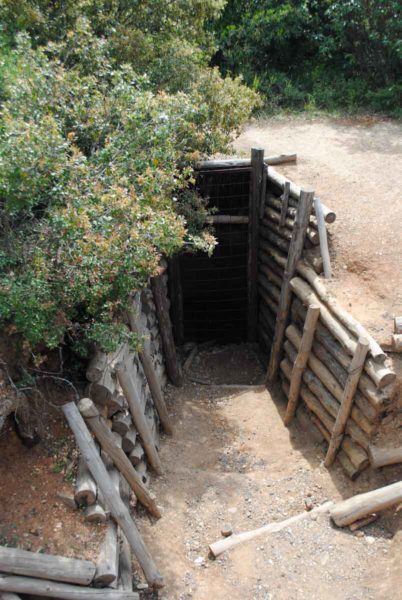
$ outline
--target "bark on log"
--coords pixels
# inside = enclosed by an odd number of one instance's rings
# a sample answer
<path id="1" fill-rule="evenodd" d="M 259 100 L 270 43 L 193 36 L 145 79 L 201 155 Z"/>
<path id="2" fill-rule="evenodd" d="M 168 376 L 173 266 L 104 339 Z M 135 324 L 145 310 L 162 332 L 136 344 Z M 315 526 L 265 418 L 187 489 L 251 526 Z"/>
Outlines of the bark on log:
<path id="1" fill-rule="evenodd" d="M 108 524 L 105 539 L 102 545 L 96 564 L 96 571 L 94 579 L 94 583 L 95 587 L 103 587 L 110 586 L 117 581 L 119 565 L 118 563 L 119 553 L 117 534 L 117 527 L 114 521 L 112 519 Z"/>
<path id="2" fill-rule="evenodd" d="M 132 423 L 131 414 L 127 411 L 122 411 L 117 413 L 113 416 L 112 423 L 112 431 L 113 431 L 124 437 L 129 430 Z"/>
<path id="3" fill-rule="evenodd" d="M 43 597 L 54 598 L 57 600 L 139 600 L 139 595 L 134 592 L 121 591 L 117 590 L 88 588 L 46 580 L 34 579 L 34 578 L 0 574 L 0 592 L 13 592 L 19 594 L 26 594 Z"/>
<path id="4" fill-rule="evenodd" d="M 305 383 L 301 383 L 300 394 L 305 404 L 311 413 L 315 415 L 325 428 L 328 435 L 323 436 L 330 443 L 331 434 L 335 421 L 334 416 L 313 392 L 309 389 Z M 354 465 L 354 476 L 356 476 L 368 466 L 368 457 L 366 452 L 360 448 L 360 442 L 354 438 L 357 443 L 349 444 L 349 438 L 344 438 L 342 445 L 342 451 L 347 456 L 349 461 Z M 291 379 L 292 363 L 289 359 L 284 359 L 281 363 L 280 367 L 287 380 Z M 347 432 L 352 438 L 356 431 L 356 427 L 351 426 L 350 420 L 347 424 Z M 357 433 L 357 438 L 364 439 L 362 433 Z M 289 386 L 287 385 L 285 394 L 288 396 Z M 366 448 L 368 445 L 368 440 L 366 440 Z"/>
<path id="5" fill-rule="evenodd" d="M 290 283 L 295 273 L 296 267 L 302 253 L 308 224 L 311 211 L 314 192 L 301 191 L 298 209 L 286 264 L 279 302 L 279 308 L 276 321 L 275 331 L 267 373 L 267 383 L 272 384 L 276 377 L 281 357 L 282 346 L 290 310 L 291 296 L 291 290 Z"/>
<path id="6" fill-rule="evenodd" d="M 0 600 L 21 600 L 20 596 L 19 596 L 16 594 L 9 592 L 5 592 L 0 594 Z"/>
<path id="7" fill-rule="evenodd" d="M 320 358 L 327 364 L 330 364 L 334 374 L 342 384 L 343 376 L 335 363 L 328 361 L 328 354 L 322 352 L 321 346 L 330 353 L 343 368 L 345 373 L 349 367 L 350 363 L 350 357 L 331 333 L 324 325 L 318 322 L 316 332 L 316 340 L 319 344 L 317 347 L 317 357 L 321 354 Z M 384 406 L 390 398 L 390 394 L 385 390 L 376 388 L 372 380 L 367 375 L 363 373 L 359 381 L 358 387 L 371 404 L 378 415 L 384 408 Z M 292 304 L 292 316 L 296 321 L 299 316 L 304 322 L 306 309 L 296 297 Z"/>
<path id="8" fill-rule="evenodd" d="M 282 237 L 278 235 L 262 224 L 261 223 L 260 230 L 260 235 L 264 240 L 268 242 L 275 247 L 279 249 L 285 254 L 287 255 L 288 253 L 290 242 Z M 261 247 L 261 240 L 260 245 Z"/>
<path id="9" fill-rule="evenodd" d="M 260 247 L 258 259 L 259 258 L 260 265 L 267 266 L 271 271 L 275 273 L 278 278 L 282 281 L 284 272 L 284 269 L 279 266 L 264 250 L 264 249 Z"/>
<path id="10" fill-rule="evenodd" d="M 278 213 L 275 209 L 266 208 L 264 212 L 264 217 L 261 222 L 266 226 L 270 228 L 275 232 L 279 234 L 282 231 L 288 240 L 287 231 L 292 231 L 294 226 L 294 220 L 286 217 L 281 226 L 282 213 Z M 306 233 L 307 237 L 313 245 L 317 245 L 320 243 L 318 230 L 310 226 L 309 226 Z"/>
<path id="11" fill-rule="evenodd" d="M 154 587 L 159 588 L 163 586 L 163 581 L 143 541 L 127 508 L 119 496 L 97 451 L 94 442 L 76 405 L 72 402 L 62 406 L 63 412 L 76 438 L 79 447 L 88 467 L 104 496 L 112 515 L 125 534 L 139 562 L 149 584 Z M 20 592 L 22 590 L 5 587 L 4 590 Z M 86 596 L 75 596 L 83 600 Z M 59 593 L 59 598 L 65 598 Z M 113 591 L 114 595 L 118 593 Z"/>
<path id="12" fill-rule="evenodd" d="M 303 373 L 303 381 L 325 409 L 331 416 L 335 420 L 337 414 L 339 409 L 339 405 L 335 398 L 328 391 L 315 374 L 310 369 L 306 368 Z M 353 420 L 349 418 L 347 425 L 347 433 L 359 444 L 364 448 L 367 449 L 369 444 L 369 435 Z M 291 343 L 288 340 L 283 346 L 292 366 L 296 357 L 296 352 Z M 332 431 L 332 426 L 329 430 Z"/>
<path id="13" fill-rule="evenodd" d="M 160 512 L 154 500 L 150 495 L 147 489 L 143 486 L 142 482 L 123 450 L 118 446 L 112 433 L 107 426 L 100 415 L 98 410 L 94 404 L 90 399 L 84 398 L 79 403 L 78 407 L 81 414 L 86 420 L 101 446 L 113 462 L 116 467 L 126 479 L 132 489 L 141 503 L 156 517 L 161 517 Z"/>
<path id="14" fill-rule="evenodd" d="M 402 463 L 402 447 L 390 448 L 377 448 L 370 445 L 369 448 L 369 457 L 372 468 L 377 469 L 384 466 Z"/>
<path id="15" fill-rule="evenodd" d="M 284 420 L 285 425 L 288 425 L 294 417 L 297 407 L 302 376 L 308 360 L 312 345 L 316 326 L 320 311 L 319 307 L 311 304 L 308 309 L 298 353 L 292 371 L 290 382 L 290 388 L 288 397 L 288 401 L 286 413 Z"/>
<path id="16" fill-rule="evenodd" d="M 273 209 L 277 212 L 281 213 L 283 204 L 280 198 L 276 196 L 271 194 L 267 194 L 265 203 L 265 207 Z M 291 222 L 291 228 L 293 228 L 294 220 L 297 210 L 297 203 L 294 202 L 295 206 L 288 205 L 286 213 L 286 221 L 290 221 L 289 226 Z M 317 231 L 317 221 L 315 216 L 311 215 L 309 223 L 312 228 Z M 290 202 L 292 201 L 290 198 Z"/>
<path id="17" fill-rule="evenodd" d="M 211 170 L 237 168 L 251 168 L 251 159 L 243 159 L 235 158 L 233 159 L 214 159 L 196 162 L 195 170 Z M 276 155 L 265 157 L 264 162 L 267 165 L 274 165 L 297 162 L 297 154 L 282 154 L 280 155 Z"/>
<path id="18" fill-rule="evenodd" d="M 136 443 L 137 433 L 134 427 L 131 427 L 130 429 L 122 439 L 122 448 L 125 453 L 128 454 L 134 449 Z"/>
<path id="19" fill-rule="evenodd" d="M 116 365 L 116 371 L 130 409 L 134 424 L 140 436 L 149 461 L 151 465 L 157 474 L 163 474 L 163 469 L 156 447 L 139 399 L 137 391 L 130 375 L 122 364 Z"/>
<path id="20" fill-rule="evenodd" d="M 384 363 L 386 356 L 380 346 L 369 333 L 364 326 L 360 323 L 351 315 L 339 305 L 336 299 L 325 287 L 322 281 L 317 275 L 312 268 L 302 261 L 298 265 L 297 270 L 310 284 L 320 299 L 340 322 L 357 338 L 362 337 L 368 339 L 370 347 L 370 353 L 374 361 L 380 364 Z"/>
<path id="21" fill-rule="evenodd" d="M 342 527 L 347 526 L 356 521 L 374 513 L 378 513 L 399 503 L 402 501 L 402 482 L 399 482 L 365 493 L 360 494 L 346 500 L 337 504 L 331 509 L 330 516 L 337 526 Z"/>
<path id="22" fill-rule="evenodd" d="M 263 306 L 264 305 L 271 311 L 272 315 L 276 318 L 277 313 L 278 309 L 278 305 L 277 301 L 273 300 L 267 293 L 266 290 L 263 285 L 262 286 L 260 282 L 259 288 L 259 292 L 260 298 L 263 302 Z"/>
<path id="23" fill-rule="evenodd" d="M 82 456 L 80 456 L 77 477 L 75 486 L 74 499 L 77 505 L 91 506 L 95 504 L 97 496 L 97 488 L 92 476 L 88 469 L 86 464 Z"/>
<path id="24" fill-rule="evenodd" d="M 314 198 L 314 204 L 315 212 L 317 220 L 319 236 L 319 243 L 322 257 L 323 261 L 323 265 L 324 275 L 326 279 L 331 278 L 332 274 L 329 251 L 328 244 L 327 233 L 323 208 L 321 202 L 318 198 Z"/>
<path id="25" fill-rule="evenodd" d="M 37 553 L 19 549 L 0 546 L 0 571 L 10 573 L 16 575 L 22 575 L 42 579 L 51 579 L 57 581 L 85 586 L 89 585 L 93 580 L 95 573 L 95 565 L 90 561 L 68 558 L 61 556 Z"/>
<path id="26" fill-rule="evenodd" d="M 257 529 L 229 536 L 209 545 L 209 549 L 215 559 L 224 552 L 242 543 L 253 539 L 265 534 L 278 532 L 289 527 L 295 523 L 310 518 L 312 514 L 324 514 L 329 512 L 334 506 L 333 501 L 329 501 L 318 507 L 313 508 L 311 511 L 302 513 L 289 518 L 283 521 L 270 523 Z"/>
<path id="27" fill-rule="evenodd" d="M 357 389 L 358 381 L 360 377 L 369 347 L 368 339 L 360 338 L 357 345 L 355 354 L 352 360 L 347 380 L 344 388 L 340 406 L 332 432 L 331 439 L 324 463 L 327 468 L 333 464 L 338 450 L 341 444 L 344 434 L 347 422 L 351 414 L 354 397 Z"/>
<path id="28" fill-rule="evenodd" d="M 120 548 L 119 559 L 119 574 L 118 589 L 132 592 L 133 588 L 133 575 L 132 570 L 131 551 L 130 546 L 124 533 L 119 529 Z"/>
<path id="29" fill-rule="evenodd" d="M 138 353 L 152 397 L 156 409 L 163 428 L 167 434 L 172 435 L 173 433 L 173 427 L 168 413 L 160 383 L 155 371 L 151 358 L 145 348 L 144 348 Z M 131 331 L 139 335 L 141 334 L 140 328 L 132 309 L 128 314 Z"/>
<path id="30" fill-rule="evenodd" d="M 348 353 L 353 357 L 356 347 L 356 342 L 350 333 L 330 312 L 324 303 L 320 301 L 318 297 L 309 284 L 299 277 L 294 277 L 290 283 L 291 288 L 300 300 L 306 305 L 315 302 L 320 305 L 320 320 L 330 331 Z M 375 363 L 372 358 L 366 359 L 364 368 L 366 372 L 378 387 L 384 387 L 395 380 L 395 373 L 383 365 Z"/>
<path id="31" fill-rule="evenodd" d="M 111 513 L 105 509 L 102 505 L 100 499 L 100 502 L 90 506 L 86 507 L 84 513 L 84 520 L 89 523 L 98 523 L 96 524 L 106 523 Z"/>
<path id="32" fill-rule="evenodd" d="M 318 377 L 321 382 L 339 403 L 341 403 L 343 399 L 343 390 L 326 366 L 311 352 L 308 358 L 308 365 L 312 372 Z M 368 434 L 372 434 L 374 430 L 374 426 L 358 407 L 353 406 L 351 415 L 353 420 Z M 297 350 L 299 350 L 301 342 L 301 335 L 299 330 L 292 324 L 286 329 L 286 336 Z"/>
<path id="33" fill-rule="evenodd" d="M 289 181 L 288 179 L 283 176 L 273 169 L 269 169 L 268 176 L 268 180 L 275 185 L 281 190 L 283 191 L 285 186 L 286 181 Z M 330 209 L 323 203 L 321 202 L 326 223 L 333 223 L 336 219 L 336 213 Z M 290 190 L 290 196 L 300 201 L 300 196 L 302 191 L 300 187 L 290 181 Z"/>
<path id="34" fill-rule="evenodd" d="M 278 290 L 282 289 L 281 288 L 282 282 L 282 278 L 280 277 L 267 266 L 263 264 L 260 263 L 259 268 L 260 273 L 263 273 L 270 282 L 277 286 Z"/>
<path id="35" fill-rule="evenodd" d="M 281 200 L 281 205 L 279 221 L 280 226 L 282 227 L 285 225 L 287 214 L 289 198 L 290 190 L 290 182 L 285 182 L 283 194 L 281 195 L 280 202 Z M 292 229 L 293 227 L 293 222 L 292 224 Z"/>
<path id="36" fill-rule="evenodd" d="M 160 332 L 162 340 L 167 373 L 169 378 L 173 384 L 179 387 L 183 384 L 183 378 L 180 363 L 177 356 L 176 349 L 173 337 L 172 328 L 166 294 L 165 286 L 161 276 L 151 278 L 151 287 L 153 294 L 156 309 Z"/>

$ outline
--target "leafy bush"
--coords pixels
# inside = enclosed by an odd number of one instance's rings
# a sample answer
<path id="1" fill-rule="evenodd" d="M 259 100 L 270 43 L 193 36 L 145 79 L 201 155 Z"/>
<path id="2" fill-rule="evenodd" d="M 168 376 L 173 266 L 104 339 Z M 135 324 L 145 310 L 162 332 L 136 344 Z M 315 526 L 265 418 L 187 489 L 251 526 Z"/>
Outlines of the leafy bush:
<path id="1" fill-rule="evenodd" d="M 228 149 L 233 133 L 246 120 L 258 97 L 238 80 L 222 79 L 217 70 L 205 67 L 206 55 L 187 62 L 176 55 L 184 74 L 182 91 L 178 79 L 169 87 L 162 68 L 158 72 L 156 56 L 151 57 L 152 77 L 139 65 L 118 62 L 112 17 L 94 10 L 101 5 L 112 8 L 125 3 L 94 2 L 68 3 L 65 14 L 60 3 L 40 1 L 32 13 L 32 2 L 2 2 L 2 9 L 7 11 L 6 38 L 0 49 L 0 218 L 3 234 L 0 240 L 0 319 L 10 332 L 19 332 L 31 349 L 43 344 L 51 348 L 68 341 L 82 353 L 94 342 L 108 350 L 127 337 L 127 330 L 116 324 L 133 290 L 142 288 L 157 271 L 161 255 L 171 256 L 185 244 L 211 252 L 215 239 L 205 227 L 206 204 L 194 193 L 192 162 L 211 153 Z M 177 22 L 173 19 L 161 40 L 161 48 L 172 42 Z M 167 12 L 176 6 L 179 14 L 186 2 L 161 2 Z M 179 34 L 184 37 L 193 35 L 188 21 Z M 193 2 L 202 15 L 205 11 L 203 3 Z M 15 4 L 22 10 L 13 21 Z M 152 39 L 158 40 L 156 21 Z M 197 55 L 203 52 L 197 45 L 192 52 Z M 207 46 L 207 36 L 197 36 Z M 30 34 L 15 30 L 24 26 Z M 212 9 L 221 3 L 209 1 Z M 197 77 L 191 72 L 196 63 Z"/>
<path id="2" fill-rule="evenodd" d="M 389 113 L 397 113 L 400 108 L 401 90 L 399 79 L 401 54 L 400 31 L 402 19 L 402 8 L 400 2 L 389 0 L 379 2 L 375 0 L 308 0 L 299 1 L 261 0 L 242 2 L 238 0 L 229 0 L 216 27 L 220 42 L 215 61 L 225 73 L 242 74 L 246 82 L 264 95 L 267 107 L 272 108 L 280 107 L 301 109 L 311 106 L 319 108 L 369 108 Z"/>

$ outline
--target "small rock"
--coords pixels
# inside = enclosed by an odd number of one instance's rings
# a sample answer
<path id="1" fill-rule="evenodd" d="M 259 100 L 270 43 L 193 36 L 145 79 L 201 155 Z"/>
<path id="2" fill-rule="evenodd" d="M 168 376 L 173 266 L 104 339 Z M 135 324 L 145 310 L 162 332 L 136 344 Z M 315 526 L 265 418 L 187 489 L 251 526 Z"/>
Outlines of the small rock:
<path id="1" fill-rule="evenodd" d="M 376 540 L 373 536 L 366 536 L 366 540 L 369 545 L 374 544 Z"/>
<path id="2" fill-rule="evenodd" d="M 313 507 L 313 503 L 312 499 L 308 497 L 304 499 L 304 503 L 307 511 L 311 511 Z"/>
<path id="3" fill-rule="evenodd" d="M 198 556 L 194 561 L 194 562 L 197 566 L 201 566 L 204 562 L 204 558 L 202 556 Z"/>
<path id="4" fill-rule="evenodd" d="M 361 538 L 365 537 L 365 535 L 363 531 L 359 530 L 355 532 L 355 536 L 359 538 Z"/>
<path id="5" fill-rule="evenodd" d="M 221 535 L 224 537 L 228 537 L 232 535 L 233 531 L 232 527 L 230 524 L 226 524 L 222 527 L 221 531 Z"/>

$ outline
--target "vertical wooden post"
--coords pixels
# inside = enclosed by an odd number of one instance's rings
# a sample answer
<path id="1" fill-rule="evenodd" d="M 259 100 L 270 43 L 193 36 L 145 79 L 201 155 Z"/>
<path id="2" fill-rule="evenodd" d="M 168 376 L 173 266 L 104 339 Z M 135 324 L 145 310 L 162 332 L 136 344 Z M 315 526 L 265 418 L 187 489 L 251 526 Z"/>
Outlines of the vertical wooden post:
<path id="1" fill-rule="evenodd" d="M 279 223 L 280 227 L 284 227 L 287 216 L 290 188 L 290 181 L 285 181 L 285 184 L 284 191 L 281 197 L 281 203 L 282 201 L 281 210 L 280 221 Z"/>
<path id="2" fill-rule="evenodd" d="M 317 322 L 320 312 L 320 307 L 317 305 L 310 305 L 308 309 L 304 325 L 300 347 L 292 370 L 286 415 L 284 421 L 285 425 L 288 425 L 294 417 L 297 407 L 302 376 L 308 360 L 314 337 Z"/>
<path id="3" fill-rule="evenodd" d="M 184 325 L 183 302 L 183 295 L 181 281 L 180 260 L 178 254 L 169 260 L 168 267 L 168 276 L 169 293 L 171 304 L 171 312 L 174 338 L 177 345 L 182 345 L 184 342 Z"/>
<path id="4" fill-rule="evenodd" d="M 319 198 L 314 198 L 314 205 L 317 222 L 318 229 L 321 255 L 323 262 L 323 266 L 324 274 L 325 278 L 331 278 L 332 274 L 329 252 L 328 245 L 327 232 L 324 214 L 323 209 L 321 202 Z"/>
<path id="5" fill-rule="evenodd" d="M 258 285 L 257 281 L 258 275 L 258 262 L 259 218 L 261 198 L 263 184 L 264 162 L 264 149 L 252 148 L 251 155 L 251 173 L 249 203 L 249 225 L 248 242 L 249 246 L 248 253 L 248 341 L 253 342 L 257 340 L 258 324 Z"/>
<path id="6" fill-rule="evenodd" d="M 183 382 L 183 376 L 181 366 L 177 356 L 176 349 L 173 337 L 172 328 L 166 294 L 166 289 L 161 276 L 151 278 L 151 287 L 153 294 L 163 346 L 167 372 L 169 378 L 174 385 L 181 386 Z"/>
<path id="7" fill-rule="evenodd" d="M 290 280 L 294 277 L 296 270 L 296 266 L 301 256 L 303 250 L 305 239 L 313 202 L 314 192 L 312 191 L 301 190 L 294 226 L 284 273 L 279 301 L 273 341 L 267 373 L 267 383 L 272 384 L 276 377 L 281 358 L 282 346 L 290 308 L 291 296 Z"/>
<path id="8" fill-rule="evenodd" d="M 370 346 L 367 338 L 359 338 L 351 364 L 349 369 L 349 373 L 345 385 L 341 403 L 334 426 L 324 464 L 327 468 L 332 465 L 335 459 L 338 450 L 342 442 L 346 425 L 352 409 L 353 401 L 358 384 L 364 365 L 365 360 Z"/>

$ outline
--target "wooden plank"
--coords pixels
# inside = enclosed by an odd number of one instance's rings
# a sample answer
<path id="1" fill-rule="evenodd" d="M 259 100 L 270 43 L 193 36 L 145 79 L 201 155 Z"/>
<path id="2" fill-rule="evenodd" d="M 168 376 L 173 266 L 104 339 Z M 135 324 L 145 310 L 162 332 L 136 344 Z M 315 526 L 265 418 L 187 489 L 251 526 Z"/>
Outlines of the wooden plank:
<path id="1" fill-rule="evenodd" d="M 184 323 L 183 300 L 183 294 L 181 277 L 180 256 L 176 255 L 171 257 L 168 263 L 168 277 L 169 293 L 171 304 L 171 314 L 173 326 L 173 332 L 175 341 L 177 345 L 182 345 L 184 342 Z"/>
<path id="2" fill-rule="evenodd" d="M 284 273 L 279 303 L 274 336 L 267 373 L 267 383 L 272 384 L 276 377 L 281 358 L 282 346 L 290 310 L 291 294 L 290 282 L 295 273 L 297 264 L 300 259 L 302 253 L 313 202 L 314 192 L 302 190 L 301 193 L 291 240 Z"/>
<path id="3" fill-rule="evenodd" d="M 109 429 L 94 403 L 89 398 L 84 398 L 79 403 L 78 407 L 81 414 L 86 420 L 90 428 L 96 437 L 102 448 L 107 454 L 117 468 L 126 479 L 140 502 L 148 509 L 150 513 L 157 517 L 160 517 L 160 512 L 156 505 L 155 501 L 144 486 L 129 460 L 122 449 L 116 442 L 114 435 Z"/>
<path id="4" fill-rule="evenodd" d="M 251 161 L 252 169 L 250 181 L 249 210 L 248 251 L 248 323 L 247 327 L 248 333 L 248 341 L 251 342 L 257 341 L 258 333 L 258 290 L 257 286 L 258 264 L 259 221 L 259 214 L 263 180 L 264 162 L 264 149 L 252 148 L 251 153 Z"/>
<path id="5" fill-rule="evenodd" d="M 167 410 L 162 390 L 152 362 L 152 360 L 144 346 L 138 353 L 152 397 L 156 409 L 163 428 L 167 434 L 172 435 L 173 433 L 173 426 Z M 128 311 L 129 322 L 131 330 L 136 334 L 141 335 L 140 327 L 133 310 Z"/>
<path id="6" fill-rule="evenodd" d="M 162 280 L 162 276 L 159 276 L 151 278 L 151 286 L 156 309 L 160 332 L 162 340 L 166 365 L 167 375 L 173 384 L 179 387 L 183 384 L 183 376 L 181 366 L 177 356 L 175 344 L 174 342 L 165 286 Z"/>
<path id="7" fill-rule="evenodd" d="M 302 376 L 308 360 L 314 337 L 317 322 L 320 312 L 320 308 L 315 305 L 310 305 L 308 309 L 306 319 L 304 325 L 302 338 L 300 346 L 293 368 L 290 383 L 287 408 L 284 420 L 285 425 L 288 425 L 294 417 L 297 407 Z"/>
<path id="8" fill-rule="evenodd" d="M 54 598 L 57 600 L 139 600 L 139 595 L 135 592 L 130 592 L 123 590 L 98 589 L 94 588 L 77 586 L 48 580 L 43 580 L 26 577 L 2 574 L 0 577 L 0 592 L 13 592 L 19 594 L 26 594 L 50 598 Z"/>
<path id="9" fill-rule="evenodd" d="M 368 341 L 364 338 L 360 338 L 357 344 L 355 353 L 352 360 L 341 403 L 334 427 L 332 431 L 331 439 L 324 464 L 327 468 L 333 464 L 338 450 L 342 442 L 347 422 L 351 414 L 354 396 L 356 392 L 359 380 L 362 372 L 369 347 Z"/>
<path id="10" fill-rule="evenodd" d="M 153 587 L 158 588 L 163 587 L 163 580 L 157 569 L 155 564 L 142 539 L 128 509 L 120 497 L 97 451 L 91 435 L 77 407 L 73 401 L 62 406 L 63 412 L 75 436 L 77 443 L 90 471 L 103 495 L 113 517 L 125 534 L 144 573 L 147 581 Z M 86 596 L 64 596 L 60 594 L 52 597 L 67 598 L 78 598 L 83 600 Z M 20 592 L 21 589 L 0 586 L 0 590 Z M 113 595 L 109 598 L 128 598 L 124 596 Z M 10 582 L 4 582 L 5 586 Z M 99 597 L 95 595 L 93 599 Z M 117 594 L 114 590 L 112 593 Z"/>
<path id="11" fill-rule="evenodd" d="M 90 561 L 68 558 L 61 556 L 37 553 L 19 549 L 0 546 L 0 571 L 11 573 L 17 575 L 21 575 L 43 579 L 51 579 L 57 581 L 82 585 L 89 585 L 93 580 L 95 573 L 95 565 Z"/>

